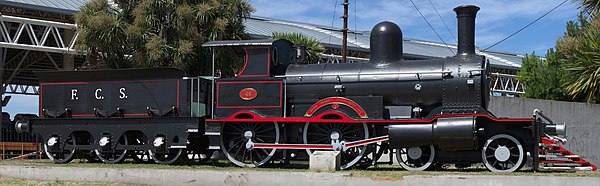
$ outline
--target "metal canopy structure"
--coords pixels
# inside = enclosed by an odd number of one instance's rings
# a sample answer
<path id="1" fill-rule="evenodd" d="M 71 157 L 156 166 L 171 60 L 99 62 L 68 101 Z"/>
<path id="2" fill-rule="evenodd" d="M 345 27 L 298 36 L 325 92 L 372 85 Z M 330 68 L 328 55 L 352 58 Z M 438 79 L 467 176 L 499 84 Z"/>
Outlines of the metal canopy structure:
<path id="1" fill-rule="evenodd" d="M 26 4 L 30 1 L 9 0 L 0 2 L 0 5 L 4 5 L 0 10 L 0 64 L 3 69 L 0 74 L 3 83 L 4 93 L 34 95 L 38 94 L 37 79 L 32 73 L 34 71 L 57 70 L 62 69 L 71 69 L 82 63 L 84 59 L 80 56 L 76 56 L 75 44 L 78 34 L 76 30 L 76 25 L 72 23 L 72 15 L 77 11 L 58 11 L 57 7 L 51 8 L 47 7 L 46 1 L 41 1 L 36 4 Z M 45 12 L 49 10 L 55 12 Z"/>
<path id="2" fill-rule="evenodd" d="M 75 24 L 64 23 L 52 21 L 39 20 L 5 15 L 1 15 L 0 18 L 0 35 L 3 37 L 0 43 L 0 47 L 7 48 L 56 53 L 61 53 L 76 54 L 74 47 L 77 36 L 76 28 Z M 75 33 L 75 35 L 67 38 L 62 35 L 68 32 Z"/>

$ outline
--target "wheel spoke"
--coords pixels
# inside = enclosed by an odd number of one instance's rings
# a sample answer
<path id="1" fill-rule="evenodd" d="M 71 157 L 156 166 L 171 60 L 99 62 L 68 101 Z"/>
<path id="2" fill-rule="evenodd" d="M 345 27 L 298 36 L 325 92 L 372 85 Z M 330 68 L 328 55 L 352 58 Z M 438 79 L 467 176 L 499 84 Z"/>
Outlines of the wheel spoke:
<path id="1" fill-rule="evenodd" d="M 505 134 L 498 134 L 489 138 L 484 145 L 485 149 L 482 149 L 482 157 L 484 165 L 491 171 L 496 172 L 512 172 L 517 170 L 524 165 L 524 156 L 525 152 L 521 144 L 517 139 L 512 136 Z M 496 156 L 497 153 L 504 154 L 508 153 L 508 156 Z"/>
<path id="2" fill-rule="evenodd" d="M 366 127 L 366 124 L 354 125 L 343 123 L 306 123 L 304 129 L 303 134 L 304 144 L 331 144 L 333 139 L 331 138 L 333 133 L 334 132 L 338 133 L 340 138 L 337 138 L 337 140 L 346 142 L 364 139 L 368 136 L 368 131 Z M 364 156 L 367 146 L 363 145 L 364 146 L 355 147 L 348 149 L 342 153 L 341 159 L 342 163 L 341 169 L 346 169 L 351 167 L 359 161 Z M 307 153 L 311 155 L 313 150 L 307 149 Z"/>
<path id="3" fill-rule="evenodd" d="M 315 136 L 322 136 L 329 137 L 329 135 L 327 134 L 317 133 L 313 133 L 309 132 L 308 135 Z"/>
<path id="4" fill-rule="evenodd" d="M 404 148 L 397 149 L 396 153 L 396 157 L 400 165 L 405 169 L 411 171 L 421 171 L 425 170 L 430 167 L 433 163 L 435 158 L 435 147 L 432 145 L 427 145 L 429 146 L 413 147 L 414 148 L 420 148 L 421 152 L 418 158 L 414 159 L 409 156 L 409 150 L 412 154 L 412 148 Z"/>
<path id="5" fill-rule="evenodd" d="M 242 132 L 243 130 L 243 128 L 235 125 L 236 124 L 231 124 L 233 125 L 229 125 L 229 127 L 239 132 Z"/>
<path id="6" fill-rule="evenodd" d="M 243 142 L 244 141 L 239 140 L 241 141 L 239 141 L 233 145 L 228 149 L 227 148 L 228 153 L 230 151 L 239 144 Z"/>
<path id="7" fill-rule="evenodd" d="M 233 140 L 225 140 L 228 139 L 235 139 L 234 144 L 223 151 L 228 159 L 237 166 L 246 167 L 257 167 L 267 163 L 277 150 L 273 149 L 250 150 L 246 149 L 246 142 L 249 140 L 256 143 L 278 143 L 279 139 L 279 129 L 276 123 L 257 123 L 247 122 L 245 123 L 226 123 L 222 124 L 223 130 L 227 130 L 228 126 L 238 124 L 242 126 L 240 131 L 228 131 L 231 133 L 225 133 L 221 136 L 222 140 L 222 146 L 224 147 Z M 251 133 L 250 137 L 245 133 Z"/>

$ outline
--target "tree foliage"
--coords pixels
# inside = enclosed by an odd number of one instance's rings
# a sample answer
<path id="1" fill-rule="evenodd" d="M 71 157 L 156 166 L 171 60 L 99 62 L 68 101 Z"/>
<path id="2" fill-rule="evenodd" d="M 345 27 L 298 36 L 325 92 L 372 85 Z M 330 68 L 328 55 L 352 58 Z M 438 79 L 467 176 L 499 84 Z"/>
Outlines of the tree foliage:
<path id="1" fill-rule="evenodd" d="M 576 0 L 574 1 L 579 1 L 580 5 L 580 7 L 578 8 L 582 9 L 582 11 L 589 15 L 593 15 L 600 11 L 600 0 Z"/>
<path id="2" fill-rule="evenodd" d="M 562 86 L 566 77 L 562 69 L 563 60 L 561 55 L 553 49 L 548 49 L 545 60 L 539 56 L 537 56 L 534 51 L 531 55 L 527 55 L 523 60 L 522 67 L 518 74 L 519 76 L 520 82 L 526 85 L 525 97 L 540 99 L 561 100 L 567 100 L 564 92 Z"/>
<path id="3" fill-rule="evenodd" d="M 595 18 L 600 8 L 600 1 L 595 0 L 576 0 L 580 3 L 582 11 L 579 15 L 577 20 L 567 22 L 566 27 L 566 31 L 562 37 L 557 39 L 556 44 L 556 51 L 550 49 L 546 56 L 546 60 L 543 61 L 534 55 L 524 58 L 522 67 L 519 77 L 526 87 L 526 97 L 546 99 L 577 101 L 584 101 L 590 103 L 600 103 L 600 19 Z"/>
<path id="4" fill-rule="evenodd" d="M 92 0 L 82 8 L 75 18 L 81 32 L 78 43 L 79 49 L 86 53 L 91 66 L 97 68 L 120 68 L 168 66 L 183 69 L 191 75 L 208 74 L 210 70 L 210 62 L 211 56 L 208 49 L 202 48 L 201 44 L 207 41 L 231 39 L 245 39 L 243 21 L 254 10 L 246 0 L 114 0 L 115 4 L 110 4 L 105 0 Z M 227 67 L 228 63 L 217 63 L 222 65 L 221 69 L 232 69 Z"/>
<path id="5" fill-rule="evenodd" d="M 309 63 L 318 63 L 320 59 L 319 53 L 325 52 L 325 48 L 320 44 L 320 42 L 313 38 L 297 33 L 273 33 L 271 38 L 280 39 L 285 39 L 295 44 L 296 45 L 304 45 L 306 46 L 307 56 Z"/>
<path id="6" fill-rule="evenodd" d="M 564 68 L 569 77 L 563 86 L 567 94 L 571 99 L 585 101 L 591 103 L 596 103 L 600 101 L 600 19 L 592 19 L 580 13 L 579 22 L 569 22 L 567 26 L 567 33 L 557 41 L 557 47 L 568 63 L 565 63 Z"/>

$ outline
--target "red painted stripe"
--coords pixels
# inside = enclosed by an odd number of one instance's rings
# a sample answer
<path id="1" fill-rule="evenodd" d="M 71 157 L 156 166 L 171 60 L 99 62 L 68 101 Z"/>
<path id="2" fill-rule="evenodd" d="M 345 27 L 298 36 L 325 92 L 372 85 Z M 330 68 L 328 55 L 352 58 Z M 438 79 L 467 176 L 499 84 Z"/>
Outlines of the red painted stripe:
<path id="1" fill-rule="evenodd" d="M 177 80 L 177 86 L 176 105 L 177 108 L 175 108 L 179 111 L 181 106 L 180 103 L 180 80 Z"/>
<path id="2" fill-rule="evenodd" d="M 296 144 L 254 144 L 254 148 L 263 149 L 267 149 L 265 148 L 272 149 L 333 149 L 333 146 L 331 145 L 322 145 Z"/>
<path id="3" fill-rule="evenodd" d="M 114 83 L 129 83 L 134 82 L 132 83 L 139 82 L 163 82 L 175 80 L 180 80 L 178 79 L 163 79 L 159 80 L 131 80 L 113 81 L 107 81 L 89 82 L 60 82 L 44 83 L 40 83 L 40 86 L 49 85 L 69 85 L 88 84 L 95 84 Z"/>
<path id="4" fill-rule="evenodd" d="M 365 145 L 369 144 L 374 143 L 385 141 L 388 141 L 389 139 L 390 138 L 386 135 L 387 136 L 382 136 L 368 139 L 362 140 L 357 141 L 348 143 L 346 145 L 347 148 L 349 148 L 357 146 Z"/>
<path id="5" fill-rule="evenodd" d="M 124 114 L 124 116 L 127 116 L 125 117 L 130 116 L 148 116 L 148 114 L 146 113 L 142 114 Z"/>
<path id="6" fill-rule="evenodd" d="M 96 115 L 94 114 L 87 114 L 83 113 L 85 114 L 72 114 L 73 117 L 96 117 Z M 133 117 L 148 116 L 147 112 L 142 114 L 124 114 L 125 117 Z"/>
<path id="7" fill-rule="evenodd" d="M 44 114 L 42 110 L 43 108 L 43 104 L 42 100 L 43 96 L 42 95 L 43 91 L 42 93 L 43 86 L 40 85 L 39 88 L 39 93 L 38 91 L 39 95 L 38 97 L 39 99 L 39 103 L 38 108 L 39 106 L 39 112 L 38 116 L 41 118 L 44 118 Z"/>
<path id="8" fill-rule="evenodd" d="M 431 123 L 435 121 L 440 118 L 465 117 L 485 117 L 495 122 L 504 123 L 529 123 L 534 121 L 534 118 L 496 118 L 491 116 L 487 114 L 442 114 L 434 116 L 432 119 L 424 120 L 407 119 L 405 120 L 401 119 L 397 120 L 358 120 L 350 118 L 338 112 L 332 111 L 325 112 L 317 116 L 309 118 L 301 118 L 297 117 L 289 118 L 283 118 L 279 117 L 271 118 L 266 118 L 249 111 L 241 111 L 234 114 L 227 118 L 221 119 L 208 119 L 207 122 L 279 122 L 283 123 L 290 122 L 299 122 L 303 123 L 307 122 L 322 123 L 328 123 L 332 122 L 341 123 L 358 123 L 381 124 L 387 124 L 394 123 L 398 124 L 405 123 Z M 342 119 L 321 119 L 321 117 L 330 114 L 340 115 Z M 248 114 L 254 117 L 250 119 L 236 119 L 235 116 L 241 114 Z"/>
<path id="9" fill-rule="evenodd" d="M 95 114 L 72 114 L 73 117 L 95 117 Z"/>

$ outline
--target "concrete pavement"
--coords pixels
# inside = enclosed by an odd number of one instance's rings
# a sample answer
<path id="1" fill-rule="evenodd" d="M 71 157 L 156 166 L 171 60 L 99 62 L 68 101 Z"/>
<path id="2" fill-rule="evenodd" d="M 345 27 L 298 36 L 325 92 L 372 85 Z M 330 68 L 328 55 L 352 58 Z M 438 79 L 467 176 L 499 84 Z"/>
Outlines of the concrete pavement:
<path id="1" fill-rule="evenodd" d="M 259 185 L 263 186 L 274 185 L 299 186 L 334 185 L 342 185 L 346 186 L 359 185 L 432 185 L 457 186 L 471 185 L 484 186 L 507 185 L 515 186 L 552 185 L 600 185 L 600 177 L 561 177 L 539 176 L 512 176 L 490 175 L 455 175 L 437 176 L 417 175 L 405 176 L 396 180 L 386 180 L 374 179 L 366 177 L 354 176 L 349 173 L 341 172 L 337 173 L 327 172 L 300 172 L 250 171 L 187 170 L 177 169 L 121 169 L 99 168 L 90 168 L 27 166 L 0 166 L 0 176 L 38 180 L 80 182 L 102 182 L 153 185 Z"/>

